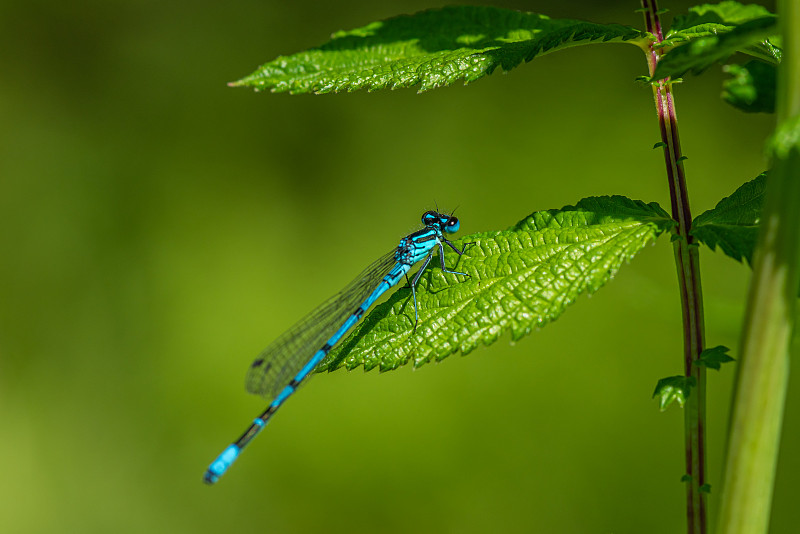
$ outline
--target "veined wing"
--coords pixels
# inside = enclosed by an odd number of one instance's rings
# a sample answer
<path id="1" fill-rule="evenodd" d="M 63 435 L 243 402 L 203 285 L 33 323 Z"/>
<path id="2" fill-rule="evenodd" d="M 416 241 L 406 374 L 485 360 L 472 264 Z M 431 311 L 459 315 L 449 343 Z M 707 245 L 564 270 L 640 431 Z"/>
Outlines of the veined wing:
<path id="1" fill-rule="evenodd" d="M 394 250 L 377 260 L 369 266 L 341 291 L 323 303 L 280 336 L 261 353 L 251 366 L 246 377 L 246 388 L 248 392 L 272 399 L 282 390 L 323 346 L 374 290 L 396 263 Z"/>

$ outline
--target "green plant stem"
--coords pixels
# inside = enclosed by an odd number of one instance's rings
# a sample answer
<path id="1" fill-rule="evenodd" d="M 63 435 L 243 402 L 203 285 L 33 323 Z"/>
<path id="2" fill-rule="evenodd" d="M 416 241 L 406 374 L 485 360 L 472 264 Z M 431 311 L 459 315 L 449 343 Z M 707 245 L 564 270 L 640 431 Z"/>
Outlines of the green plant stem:
<path id="1" fill-rule="evenodd" d="M 698 248 L 690 234 L 692 220 L 688 197 L 674 102 L 670 81 L 666 78 L 652 85 L 658 115 L 671 200 L 672 217 L 677 223 L 676 229 L 677 237 L 673 244 L 681 298 L 684 339 L 684 350 L 683 359 L 685 376 L 693 378 L 695 385 L 686 402 L 684 414 L 686 482 L 686 495 L 687 533 L 692 534 L 705 534 L 707 530 L 705 479 L 705 439 L 706 377 L 705 368 L 694 364 L 704 347 L 704 324 Z M 656 0 L 641 0 L 647 29 L 660 43 L 663 39 Z M 654 73 L 660 55 L 651 45 L 646 50 L 650 75 Z"/>
<path id="2" fill-rule="evenodd" d="M 790 342 L 794 325 L 798 286 L 800 282 L 800 208 L 800 144 L 796 137 L 788 149 L 774 152 L 773 167 L 769 176 L 758 244 L 756 249 L 744 328 L 726 462 L 725 475 L 718 532 L 722 534 L 760 534 L 768 531 L 774 481 L 778 456 L 781 427 L 788 382 Z M 800 9 L 800 3 L 790 0 L 782 0 L 778 5 L 784 48 L 778 75 L 777 102 L 777 123 L 779 128 L 800 117 Z"/>

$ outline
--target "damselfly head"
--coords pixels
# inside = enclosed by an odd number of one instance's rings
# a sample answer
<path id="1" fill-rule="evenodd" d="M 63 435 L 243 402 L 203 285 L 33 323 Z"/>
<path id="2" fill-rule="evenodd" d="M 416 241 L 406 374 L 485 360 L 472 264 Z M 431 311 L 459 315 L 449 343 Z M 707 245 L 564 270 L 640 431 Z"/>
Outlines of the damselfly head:
<path id="1" fill-rule="evenodd" d="M 452 215 L 448 215 L 433 211 L 426 211 L 422 217 L 422 223 L 426 226 L 438 226 L 443 231 L 449 233 L 454 233 L 458 231 L 460 224 L 458 219 Z"/>

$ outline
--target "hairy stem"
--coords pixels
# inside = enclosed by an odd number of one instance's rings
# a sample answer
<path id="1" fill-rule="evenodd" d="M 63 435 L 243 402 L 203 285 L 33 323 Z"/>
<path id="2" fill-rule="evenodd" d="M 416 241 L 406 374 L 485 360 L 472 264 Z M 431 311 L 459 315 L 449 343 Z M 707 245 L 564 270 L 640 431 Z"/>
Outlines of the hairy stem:
<path id="1" fill-rule="evenodd" d="M 796 135 L 800 127 L 800 35 L 797 30 L 800 25 L 800 6 L 797 1 L 783 0 L 778 5 L 784 48 L 778 74 L 777 105 L 778 132 L 794 129 L 794 138 L 784 139 L 781 148 L 776 148 L 773 141 L 773 167 L 768 179 L 759 240 L 753 261 L 753 278 L 750 284 L 725 471 L 725 481 L 718 529 L 721 534 L 762 534 L 768 531 L 774 481 L 778 457 L 780 434 L 789 374 L 789 347 L 795 320 L 798 285 L 800 281 L 800 143 Z"/>
<path id="2" fill-rule="evenodd" d="M 704 367 L 694 365 L 704 347 L 704 324 L 698 248 L 690 234 L 692 220 L 688 197 L 674 101 L 670 80 L 664 79 L 652 85 L 660 129 L 671 201 L 672 217 L 677 222 L 676 237 L 673 244 L 680 291 L 683 322 L 684 344 L 683 364 L 685 376 L 693 378 L 695 385 L 686 402 L 684 414 L 685 444 L 687 533 L 692 534 L 705 534 L 707 522 L 706 514 L 705 431 L 706 389 L 706 375 Z M 660 43 L 663 39 L 656 0 L 641 0 L 647 29 Z M 659 57 L 659 51 L 651 45 L 646 50 L 650 75 L 654 73 Z"/>

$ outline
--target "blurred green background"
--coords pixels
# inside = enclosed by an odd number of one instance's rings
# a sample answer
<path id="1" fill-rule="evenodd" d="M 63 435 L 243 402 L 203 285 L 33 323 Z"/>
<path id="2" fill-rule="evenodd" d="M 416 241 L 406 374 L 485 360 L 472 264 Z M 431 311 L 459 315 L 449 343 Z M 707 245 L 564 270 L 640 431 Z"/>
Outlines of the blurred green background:
<path id="1" fill-rule="evenodd" d="M 334 31 L 446 2 L 111 1 L 57 2 L 1 2 L 0 165 L 0 418 L 0 531 L 12 533 L 63 532 L 444 532 L 675 533 L 684 529 L 682 415 L 676 408 L 661 415 L 650 396 L 658 378 L 681 373 L 681 322 L 672 251 L 666 237 L 643 252 L 603 291 L 578 301 L 561 319 L 515 344 L 504 341 L 415 371 L 335 373 L 317 377 L 292 400 L 216 488 L 200 483 L 206 466 L 266 404 L 243 391 L 244 370 L 265 345 L 417 226 L 422 210 L 458 207 L 463 234 L 504 228 L 535 210 L 562 207 L 589 195 L 620 194 L 669 206 L 661 152 L 650 148 L 659 139 L 651 92 L 633 79 L 647 72 L 643 54 L 632 45 L 575 47 L 478 82 L 417 95 L 413 90 L 321 96 L 262 95 L 225 86 L 271 58 L 321 44 Z M 762 148 L 772 117 L 744 115 L 720 102 L 720 68 L 677 86 L 677 105 L 694 214 L 699 214 L 764 169 Z M 749 268 L 705 250 L 702 255 L 708 343 L 737 347 Z M 794 533 L 800 518 L 794 481 L 800 474 L 797 387 L 788 402 L 772 533 Z M 716 511 L 733 366 L 709 374 L 709 461 L 712 519 Z M 554 1 L 492 3 L 551 15 L 641 26 L 637 1 L 566 2 Z M 689 2 L 661 2 L 674 13 L 684 12 Z M 356 238 L 360 245 L 343 251 L 340 240 Z"/>

